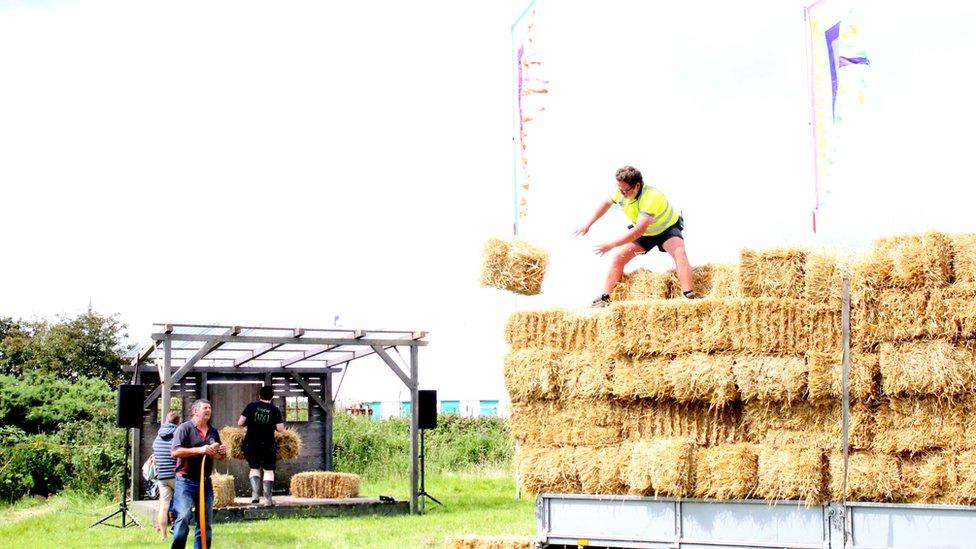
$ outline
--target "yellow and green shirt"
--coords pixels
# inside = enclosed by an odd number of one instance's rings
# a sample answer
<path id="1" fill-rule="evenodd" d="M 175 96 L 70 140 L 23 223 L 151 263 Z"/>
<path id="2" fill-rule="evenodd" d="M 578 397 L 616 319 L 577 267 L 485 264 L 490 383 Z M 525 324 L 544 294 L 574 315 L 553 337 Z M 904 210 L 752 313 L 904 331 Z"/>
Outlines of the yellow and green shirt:
<path id="1" fill-rule="evenodd" d="M 637 224 L 638 218 L 641 214 L 651 216 L 652 220 L 644 232 L 642 236 L 652 236 L 660 234 L 673 225 L 678 221 L 678 214 L 661 191 L 644 183 L 638 195 L 632 199 L 624 197 L 619 190 L 615 191 L 611 198 L 612 202 L 616 203 L 635 226 Z"/>

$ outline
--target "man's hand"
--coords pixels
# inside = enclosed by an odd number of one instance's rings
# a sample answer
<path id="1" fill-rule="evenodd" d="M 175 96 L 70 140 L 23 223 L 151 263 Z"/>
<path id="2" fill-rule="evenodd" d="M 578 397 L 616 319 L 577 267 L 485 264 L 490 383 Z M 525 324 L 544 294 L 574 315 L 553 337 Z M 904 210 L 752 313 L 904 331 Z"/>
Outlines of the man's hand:
<path id="1" fill-rule="evenodd" d="M 594 251 L 597 255 L 602 256 L 611 250 L 616 247 L 615 243 L 604 243 L 593 247 Z"/>
<path id="2" fill-rule="evenodd" d="M 199 446 L 199 450 L 203 450 L 200 453 L 207 456 L 215 456 L 218 452 L 220 444 L 214 443 L 200 447 Z"/>
<path id="3" fill-rule="evenodd" d="M 226 459 L 228 452 L 228 447 L 221 443 L 218 447 L 217 452 L 215 457 L 218 459 Z"/>
<path id="4" fill-rule="evenodd" d="M 589 229 L 589 225 L 585 225 L 573 231 L 574 236 L 585 236 L 587 233 Z"/>

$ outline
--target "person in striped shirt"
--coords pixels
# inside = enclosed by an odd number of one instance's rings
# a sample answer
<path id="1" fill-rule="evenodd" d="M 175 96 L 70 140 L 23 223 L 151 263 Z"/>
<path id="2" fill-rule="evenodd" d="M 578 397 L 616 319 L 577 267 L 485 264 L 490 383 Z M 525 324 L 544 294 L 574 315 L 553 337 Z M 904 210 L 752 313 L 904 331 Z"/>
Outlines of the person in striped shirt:
<path id="1" fill-rule="evenodd" d="M 605 282 L 603 294 L 592 302 L 592 307 L 604 307 L 608 305 L 612 291 L 620 281 L 626 264 L 635 257 L 646 253 L 655 247 L 670 254 L 675 262 L 678 279 L 684 296 L 692 299 L 697 297 L 693 289 L 692 270 L 686 254 L 682 232 L 684 225 L 683 218 L 661 191 L 644 183 L 641 172 L 632 166 L 625 166 L 616 171 L 617 189 L 610 198 L 602 201 L 589 221 L 573 233 L 579 236 L 585 236 L 592 225 L 616 204 L 631 222 L 628 232 L 618 239 L 602 243 L 594 247 L 594 251 L 601 256 L 617 248 Z"/>
<path id="2" fill-rule="evenodd" d="M 165 540 L 168 523 L 168 513 L 174 492 L 176 460 L 171 456 L 171 450 L 173 434 L 181 420 L 180 412 L 170 411 L 166 416 L 153 443 L 153 451 L 157 480 L 159 487 L 159 503 L 157 519 L 155 526 L 161 537 Z"/>

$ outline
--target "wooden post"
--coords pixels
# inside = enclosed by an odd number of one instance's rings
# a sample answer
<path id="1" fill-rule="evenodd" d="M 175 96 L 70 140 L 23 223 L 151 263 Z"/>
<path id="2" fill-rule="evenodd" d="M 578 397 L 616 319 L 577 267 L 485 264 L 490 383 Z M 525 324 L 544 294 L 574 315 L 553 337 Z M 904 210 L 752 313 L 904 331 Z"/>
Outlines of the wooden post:
<path id="1" fill-rule="evenodd" d="M 168 338 L 164 343 L 164 362 L 160 380 L 161 386 L 161 417 L 164 421 L 170 410 L 171 398 L 171 370 L 172 348 L 172 343 Z"/>
<path id="2" fill-rule="evenodd" d="M 130 455 L 132 462 L 130 485 L 130 499 L 134 501 L 138 500 L 141 483 L 141 453 L 142 429 L 134 429 L 133 437 L 131 442 Z M 141 384 L 141 374 L 137 367 L 134 378 L 136 384 Z"/>
<path id="3" fill-rule="evenodd" d="M 208 381 L 208 375 L 206 371 L 200 371 L 198 378 L 198 398 L 208 400 L 208 389 L 207 385 Z M 185 409 L 183 415 L 185 421 L 187 415 Z"/>
<path id="4" fill-rule="evenodd" d="M 410 379 L 412 383 L 410 390 L 411 413 L 410 426 L 410 514 L 418 514 L 418 499 L 419 469 L 418 465 L 419 455 L 419 442 L 418 438 L 419 426 L 418 393 L 419 382 L 418 377 L 418 350 L 416 346 L 410 346 Z"/>
<path id="5" fill-rule="evenodd" d="M 324 411 L 324 434 L 323 441 L 324 463 L 324 470 L 329 471 L 333 471 L 333 432 L 334 406 L 332 388 L 332 373 L 326 373 L 323 377 L 323 381 L 321 389 L 322 395 L 322 400 L 328 405 Z"/>

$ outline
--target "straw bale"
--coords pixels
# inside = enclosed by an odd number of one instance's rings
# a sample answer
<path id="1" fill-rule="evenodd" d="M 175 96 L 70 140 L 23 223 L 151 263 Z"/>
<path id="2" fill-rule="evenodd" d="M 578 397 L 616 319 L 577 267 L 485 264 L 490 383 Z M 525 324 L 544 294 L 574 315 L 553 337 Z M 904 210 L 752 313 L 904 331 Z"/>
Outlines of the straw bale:
<path id="1" fill-rule="evenodd" d="M 682 497 L 691 495 L 693 491 L 693 443 L 683 439 L 664 439 L 632 443 L 630 461 L 627 467 L 627 481 L 630 494 Z"/>
<path id="2" fill-rule="evenodd" d="M 646 358 L 617 357 L 613 367 L 612 382 L 612 393 L 616 398 L 626 400 L 645 398 L 669 398 L 673 396 L 673 387 L 668 372 L 670 358 L 666 356 L 655 356 Z"/>
<path id="3" fill-rule="evenodd" d="M 581 351 L 564 354 L 558 364 L 557 376 L 559 383 L 559 393 L 561 398 L 568 399 L 573 398 L 584 399 L 609 397 L 611 393 L 615 362 L 612 358 L 602 353 Z"/>
<path id="4" fill-rule="evenodd" d="M 798 444 L 794 445 L 774 446 L 762 444 L 758 450 L 758 480 L 756 494 L 768 500 L 801 500 L 810 505 L 823 503 L 826 499 L 826 477 L 827 461 L 823 450 L 818 447 Z"/>
<path id="5" fill-rule="evenodd" d="M 809 329 L 806 325 L 806 302 L 792 299 L 755 298 L 751 299 L 727 300 L 731 310 L 728 314 L 727 324 L 723 326 L 731 341 L 731 350 L 748 353 L 763 353 L 802 354 L 808 350 L 809 340 Z"/>
<path id="6" fill-rule="evenodd" d="M 952 248 L 952 257 L 953 279 L 956 284 L 962 283 L 967 284 L 976 283 L 976 233 L 961 233 L 949 235 Z"/>
<path id="7" fill-rule="evenodd" d="M 627 355 L 635 357 L 645 357 L 663 354 L 681 354 L 693 352 L 708 352 L 729 350 L 729 333 L 726 327 L 729 308 L 725 301 L 707 299 L 683 300 L 659 300 L 640 302 L 625 302 L 613 303 L 599 324 L 599 345 L 606 352 L 613 355 Z"/>
<path id="8" fill-rule="evenodd" d="M 674 397 L 679 402 L 703 401 L 715 406 L 724 406 L 738 399 L 739 395 L 733 375 L 733 359 L 731 355 L 697 353 L 678 355 L 668 365 L 668 377 L 670 378 Z"/>
<path id="9" fill-rule="evenodd" d="M 568 351 L 577 351 L 586 349 L 595 345 L 597 341 L 599 311 L 590 309 L 579 311 L 570 311 L 556 308 L 546 310 L 517 312 L 510 316 L 506 324 L 506 340 L 510 345 L 512 351 L 527 348 L 550 348 Z"/>
<path id="10" fill-rule="evenodd" d="M 630 460 L 630 447 L 627 443 L 612 446 L 596 447 L 580 446 L 575 449 L 574 458 L 574 466 L 583 493 L 596 494 L 626 494 L 627 488 L 625 473 L 626 467 Z"/>
<path id="11" fill-rule="evenodd" d="M 699 298 L 731 298 L 742 297 L 739 291 L 738 264 L 706 264 L 692 268 L 693 282 L 693 289 Z M 667 272 L 672 276 L 671 292 L 668 297 L 674 299 L 685 299 L 675 270 Z"/>
<path id="12" fill-rule="evenodd" d="M 816 446 L 826 450 L 842 448 L 843 442 L 843 430 L 842 411 L 840 402 L 814 403 L 807 401 L 795 402 L 791 405 L 773 404 L 756 401 L 743 405 L 743 419 L 748 440 L 751 442 L 777 446 L 797 444 Z M 875 418 L 868 405 L 860 403 L 855 403 L 850 406 L 849 427 L 849 446 L 854 449 L 868 449 L 875 435 Z"/>
<path id="13" fill-rule="evenodd" d="M 853 452 L 849 454 L 848 467 L 847 490 L 845 496 L 843 488 L 844 461 L 842 451 L 835 451 L 829 455 L 830 495 L 834 500 L 873 501 L 894 501 L 899 498 L 902 485 L 898 457 L 870 452 Z"/>
<path id="14" fill-rule="evenodd" d="M 804 269 L 804 282 L 803 299 L 814 304 L 832 306 L 836 310 L 840 310 L 843 294 L 843 260 L 838 257 L 838 250 L 826 249 L 818 249 L 808 252 Z"/>
<path id="15" fill-rule="evenodd" d="M 245 433 L 245 429 L 241 427 L 226 426 L 218 430 L 221 442 L 228 447 L 228 456 L 233 459 L 245 460 L 245 456 L 243 450 L 243 440 Z"/>
<path id="16" fill-rule="evenodd" d="M 945 322 L 953 327 L 956 331 L 956 336 L 963 338 L 976 338 L 976 283 L 955 283 L 948 287 L 932 291 L 929 303 L 930 314 L 934 315 L 940 313 L 945 314 Z"/>
<path id="17" fill-rule="evenodd" d="M 283 432 L 275 432 L 277 447 L 276 455 L 278 460 L 289 460 L 297 458 L 301 451 L 302 446 L 301 437 L 295 429 L 287 429 Z M 221 441 L 228 446 L 228 454 L 230 458 L 242 460 L 246 459 L 243 447 L 243 440 L 247 429 L 241 427 L 227 426 L 219 430 Z"/>
<path id="18" fill-rule="evenodd" d="M 482 270 L 480 279 L 482 286 L 491 286 L 525 295 L 535 295 L 540 293 L 543 280 L 549 260 L 549 253 L 522 240 L 516 239 L 503 240 L 496 238 L 490 238 L 485 245 Z"/>
<path id="19" fill-rule="evenodd" d="M 917 398 L 913 397 L 893 398 L 883 400 L 875 413 L 876 429 L 873 445 L 875 451 L 894 454 L 916 454 L 930 450 L 956 447 L 964 443 L 966 419 L 966 402 L 945 400 L 934 397 Z"/>
<path id="20" fill-rule="evenodd" d="M 296 429 L 287 428 L 283 431 L 275 431 L 275 437 L 277 446 L 276 453 L 277 459 L 284 461 L 295 459 L 300 455 L 302 448 L 302 440 L 300 435 Z"/>
<path id="21" fill-rule="evenodd" d="M 678 281 L 672 272 L 656 272 L 645 269 L 638 269 L 622 276 L 619 283 L 610 294 L 611 301 L 630 301 L 654 299 L 665 299 L 670 297 L 672 293 L 672 285 Z"/>
<path id="22" fill-rule="evenodd" d="M 293 497 L 336 499 L 358 497 L 360 489 L 360 478 L 357 474 L 322 471 L 310 471 L 295 474 L 291 477 L 290 486 L 290 493 Z"/>
<path id="23" fill-rule="evenodd" d="M 519 445 L 516 449 L 514 460 L 515 467 L 519 475 L 520 485 L 526 492 L 534 494 L 545 493 L 580 493 L 581 487 L 574 460 L 575 448 L 571 446 L 565 447 L 552 447 Z"/>
<path id="24" fill-rule="evenodd" d="M 842 353 L 826 353 L 813 351 L 807 354 L 808 380 L 808 397 L 810 401 L 837 400 L 842 398 Z M 877 353 L 871 353 L 852 351 L 849 358 L 849 377 L 848 381 L 849 397 L 852 401 L 870 402 L 878 397 L 879 388 L 876 378 L 879 371 L 879 357 Z"/>
<path id="25" fill-rule="evenodd" d="M 786 299 L 798 299 L 803 296 L 804 286 L 804 269 L 808 252 L 799 248 L 779 248 L 770 250 L 757 250 L 743 249 L 740 254 L 739 276 L 740 294 L 745 297 L 764 297 Z"/>
<path id="26" fill-rule="evenodd" d="M 235 504 L 235 480 L 233 476 L 214 472 L 211 477 L 213 492 L 213 506 L 216 508 L 232 506 Z"/>
<path id="27" fill-rule="evenodd" d="M 879 351 L 879 363 L 883 392 L 889 396 L 917 396 L 934 395 L 946 398 L 972 391 L 976 386 L 976 373 L 973 349 L 969 346 L 956 346 L 951 341 L 941 339 L 881 344 Z"/>
<path id="28" fill-rule="evenodd" d="M 937 451 L 923 454 L 917 456 L 900 458 L 900 468 L 902 484 L 900 492 L 904 501 L 914 503 L 943 503 L 948 504 L 959 503 L 959 482 L 956 456 L 953 452 Z"/>
<path id="29" fill-rule="evenodd" d="M 503 373 L 506 387 L 512 401 L 518 402 L 536 399 L 554 399 L 559 397 L 558 371 L 563 352 L 547 348 L 540 349 L 534 348 L 527 348 L 509 352 L 505 357 Z"/>
<path id="30" fill-rule="evenodd" d="M 960 501 L 967 504 L 976 504 L 976 450 L 968 450 L 957 454 L 957 469 L 959 482 L 958 489 L 958 493 Z"/>
<path id="31" fill-rule="evenodd" d="M 623 419 L 622 426 L 623 437 L 633 441 L 649 440 L 659 438 L 679 438 L 689 440 L 700 445 L 713 445 L 746 441 L 746 433 L 742 418 L 742 413 L 738 405 L 721 408 L 712 407 L 704 403 L 677 403 L 672 401 L 642 400 L 621 407 Z"/>
<path id="32" fill-rule="evenodd" d="M 603 446 L 617 444 L 622 440 L 622 430 L 624 414 L 623 408 L 603 399 L 590 400 L 513 402 L 509 422 L 509 429 L 516 442 L 540 445 L 572 445 Z"/>
<path id="33" fill-rule="evenodd" d="M 533 549 L 535 546 L 535 541 L 533 537 L 529 536 L 494 536 L 467 535 L 463 536 L 450 536 L 445 541 L 445 549 Z"/>
<path id="34" fill-rule="evenodd" d="M 831 305 L 812 305 L 807 307 L 805 311 L 806 319 L 805 321 L 809 330 L 809 336 L 808 349 L 826 352 L 834 351 L 842 348 L 842 313 L 839 307 Z"/>
<path id="35" fill-rule="evenodd" d="M 735 381 L 743 401 L 790 402 L 803 399 L 806 393 L 808 381 L 806 360 L 801 357 L 785 357 L 765 355 L 744 356 L 736 357 L 732 369 Z"/>
<path id="36" fill-rule="evenodd" d="M 694 480 L 695 496 L 705 498 L 732 499 L 748 498 L 753 496 L 758 484 L 758 459 L 755 449 L 751 444 L 725 444 L 707 448 L 697 448 L 695 455 L 695 476 Z"/>
<path id="37" fill-rule="evenodd" d="M 876 300 L 864 302 L 852 310 L 852 339 L 863 348 L 869 348 L 879 343 L 900 341 L 925 338 L 955 338 L 959 332 L 957 315 L 953 314 L 948 308 L 951 301 L 946 300 L 946 292 L 923 290 L 916 291 L 888 290 L 877 293 Z"/>
<path id="38" fill-rule="evenodd" d="M 952 248 L 949 238 L 944 234 L 931 231 L 924 234 L 901 235 L 883 238 L 876 240 L 871 254 L 856 265 L 854 277 L 859 279 L 859 284 L 872 290 L 895 289 L 903 289 L 907 290 L 942 287 L 951 281 L 951 270 Z"/>

